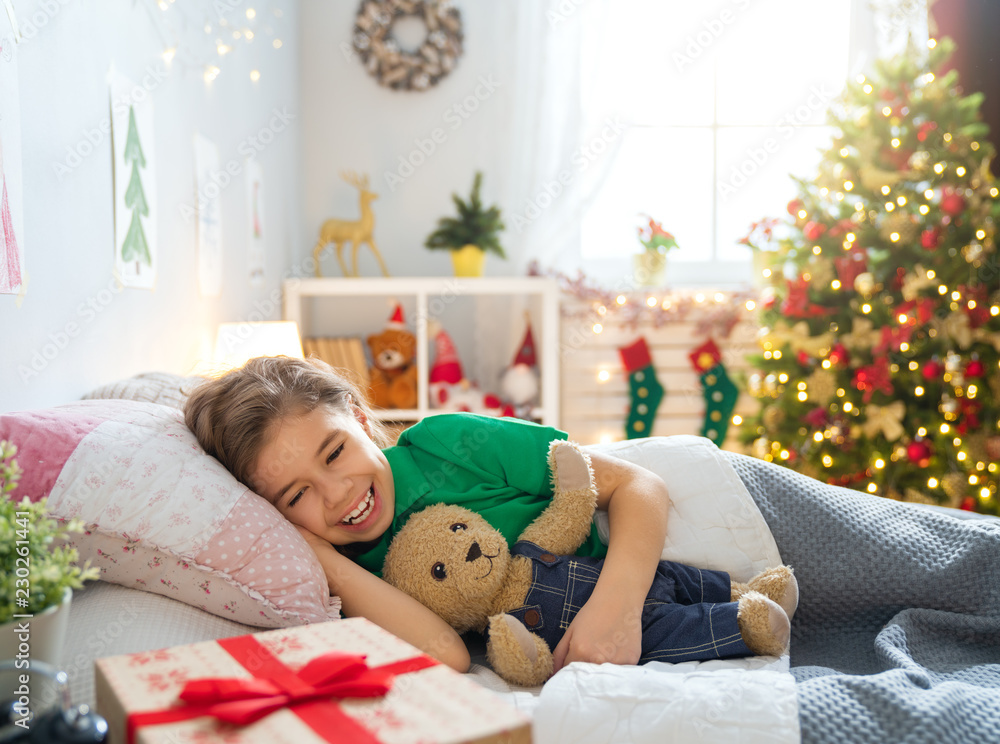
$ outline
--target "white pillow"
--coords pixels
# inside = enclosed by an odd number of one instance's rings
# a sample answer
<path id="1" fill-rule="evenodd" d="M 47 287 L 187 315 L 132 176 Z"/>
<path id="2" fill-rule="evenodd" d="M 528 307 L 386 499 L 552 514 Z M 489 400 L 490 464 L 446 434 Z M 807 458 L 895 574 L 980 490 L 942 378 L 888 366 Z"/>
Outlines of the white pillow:
<path id="1" fill-rule="evenodd" d="M 281 627 L 339 618 L 340 598 L 330 596 L 324 573 L 311 548 L 271 504 L 236 481 L 224 467 L 201 449 L 177 408 L 125 400 L 89 400 L 37 411 L 0 414 L 0 438 L 18 445 L 17 459 L 25 474 L 11 497 L 36 500 L 47 496 L 50 514 L 61 519 L 82 518 L 88 532 L 73 536 L 71 541 L 84 559 L 99 567 L 102 580 L 163 595 L 237 622 L 262 627 Z"/>
<path id="2" fill-rule="evenodd" d="M 736 581 L 746 581 L 766 568 L 782 564 L 780 553 L 765 520 L 742 481 L 715 444 L 706 438 L 687 435 L 643 438 L 591 446 L 586 449 L 617 457 L 641 466 L 659 475 L 666 483 L 670 499 L 667 536 L 661 558 L 701 568 L 725 571 Z M 595 517 L 602 539 L 607 540 L 608 533 L 606 512 L 598 512 Z"/>

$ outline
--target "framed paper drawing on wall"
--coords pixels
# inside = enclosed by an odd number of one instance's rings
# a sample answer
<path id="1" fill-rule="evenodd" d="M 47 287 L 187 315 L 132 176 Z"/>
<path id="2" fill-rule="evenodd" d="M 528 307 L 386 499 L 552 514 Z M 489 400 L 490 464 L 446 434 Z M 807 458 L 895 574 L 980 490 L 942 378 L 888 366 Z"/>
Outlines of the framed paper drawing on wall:
<path id="1" fill-rule="evenodd" d="M 17 66 L 17 49 L 12 33 L 7 33 L 0 41 L 0 293 L 21 294 L 26 286 L 26 276 L 24 268 L 23 211 L 23 196 L 21 148 L 20 113 Z"/>
<path id="2" fill-rule="evenodd" d="M 195 172 L 197 192 L 197 215 L 198 269 L 199 283 L 202 296 L 217 296 L 221 295 L 222 279 L 221 208 L 220 196 L 221 188 L 218 182 L 220 170 L 220 161 L 218 148 L 212 141 L 199 134 L 194 135 Z"/>
<path id="3" fill-rule="evenodd" d="M 264 284 L 264 260 L 265 252 L 264 245 L 263 182 L 263 173 L 260 165 L 255 159 L 251 158 L 246 161 L 247 200 L 248 216 L 248 266 L 250 287 L 261 288 Z"/>
<path id="4" fill-rule="evenodd" d="M 157 262 L 157 233 L 156 172 L 154 146 L 154 122 L 151 92 L 112 70 L 110 74 L 113 159 L 115 239 L 115 275 L 124 287 L 153 289 L 155 285 Z"/>

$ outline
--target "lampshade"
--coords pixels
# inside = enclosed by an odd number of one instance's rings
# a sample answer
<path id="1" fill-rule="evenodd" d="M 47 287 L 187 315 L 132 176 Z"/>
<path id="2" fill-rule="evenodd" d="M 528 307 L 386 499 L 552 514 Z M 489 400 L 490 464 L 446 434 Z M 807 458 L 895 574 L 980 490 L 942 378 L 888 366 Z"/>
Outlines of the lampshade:
<path id="1" fill-rule="evenodd" d="M 214 354 L 214 365 L 222 371 L 243 366 L 249 359 L 260 356 L 285 356 L 303 358 L 303 353 L 297 325 L 294 321 L 271 321 L 269 322 L 245 322 L 223 323 L 219 325 Z"/>

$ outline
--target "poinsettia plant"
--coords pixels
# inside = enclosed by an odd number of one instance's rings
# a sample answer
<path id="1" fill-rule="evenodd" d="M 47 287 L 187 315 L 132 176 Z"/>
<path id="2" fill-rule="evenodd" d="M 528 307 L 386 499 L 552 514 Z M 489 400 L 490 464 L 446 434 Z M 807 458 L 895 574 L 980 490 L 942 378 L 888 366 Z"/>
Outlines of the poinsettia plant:
<path id="1" fill-rule="evenodd" d="M 663 253 L 665 254 L 671 250 L 679 247 L 675 238 L 671 233 L 663 229 L 661 223 L 657 222 L 651 217 L 647 215 L 641 215 L 647 220 L 646 224 L 639 227 L 638 232 L 640 243 L 644 246 L 647 251 Z"/>

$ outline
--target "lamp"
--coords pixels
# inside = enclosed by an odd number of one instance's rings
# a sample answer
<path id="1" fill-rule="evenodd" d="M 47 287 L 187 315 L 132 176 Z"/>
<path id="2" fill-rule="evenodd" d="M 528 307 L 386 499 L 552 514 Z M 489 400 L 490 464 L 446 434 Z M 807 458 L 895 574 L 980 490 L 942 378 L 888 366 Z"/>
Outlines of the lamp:
<path id="1" fill-rule="evenodd" d="M 218 329 L 214 353 L 214 366 L 220 373 L 243 366 L 249 359 L 260 356 L 277 356 L 281 355 L 300 358 L 304 356 L 297 325 L 294 321 L 274 321 L 252 322 L 245 321 L 221 323 Z"/>

